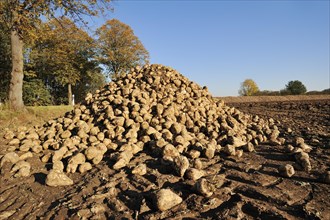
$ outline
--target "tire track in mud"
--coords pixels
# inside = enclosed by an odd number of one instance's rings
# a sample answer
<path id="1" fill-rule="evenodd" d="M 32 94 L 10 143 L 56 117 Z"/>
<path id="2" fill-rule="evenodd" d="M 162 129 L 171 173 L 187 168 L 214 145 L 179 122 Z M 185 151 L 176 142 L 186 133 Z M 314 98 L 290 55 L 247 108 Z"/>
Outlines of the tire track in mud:
<path id="1" fill-rule="evenodd" d="M 264 216 L 260 219 L 303 219 L 308 216 L 303 210 L 303 206 L 309 202 L 310 192 L 300 198 L 295 202 L 291 204 L 289 199 L 292 197 L 273 198 L 272 195 L 285 195 L 279 187 L 285 181 L 294 184 L 292 180 L 280 177 L 263 174 L 259 172 L 262 168 L 262 156 L 260 156 L 259 164 L 254 164 L 254 170 L 248 169 L 251 165 L 243 159 L 234 163 L 232 158 L 223 158 L 217 163 L 212 164 L 207 168 L 210 170 L 215 169 L 209 177 L 220 174 L 226 177 L 222 186 L 216 191 L 214 196 L 210 198 L 205 198 L 195 193 L 190 185 L 177 185 L 178 180 L 170 175 L 163 179 L 165 174 L 155 173 L 156 183 L 154 178 L 133 177 L 124 172 L 112 173 L 109 167 L 105 163 L 86 175 L 75 187 L 65 191 L 62 196 L 40 209 L 36 208 L 32 210 L 35 205 L 30 203 L 25 199 L 19 198 L 12 194 L 5 202 L 10 198 L 11 203 L 7 207 L 1 206 L 5 210 L 21 210 L 10 217 L 12 219 L 33 218 L 56 219 L 67 218 L 78 219 L 82 216 L 89 218 L 108 219 L 125 218 L 132 219 L 138 215 L 138 219 L 152 219 L 176 217 L 190 217 L 218 219 L 228 219 L 232 217 L 251 219 Z M 150 196 L 150 191 L 161 187 L 167 184 L 172 184 L 171 188 L 176 189 L 183 194 L 184 202 L 175 209 L 164 212 L 153 211 Z M 299 191 L 290 195 L 301 194 L 299 190 L 304 191 L 304 186 L 295 186 L 296 189 L 290 188 L 291 191 Z M 299 206 L 294 204 L 303 201 Z M 5 193 L 11 192 L 10 188 Z M 9 206 L 15 203 L 15 207 Z M 193 202 L 193 206 L 188 204 Z M 265 178 L 256 178 L 262 176 Z"/>

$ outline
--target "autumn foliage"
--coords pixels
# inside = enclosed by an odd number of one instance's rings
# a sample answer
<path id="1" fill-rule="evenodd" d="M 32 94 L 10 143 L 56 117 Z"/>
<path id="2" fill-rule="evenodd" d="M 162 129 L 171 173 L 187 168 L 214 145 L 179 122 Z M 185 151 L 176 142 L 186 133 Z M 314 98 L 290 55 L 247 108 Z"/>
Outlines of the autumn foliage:
<path id="1" fill-rule="evenodd" d="M 245 81 L 241 83 L 241 86 L 239 90 L 239 94 L 242 96 L 251 96 L 255 94 L 259 91 L 259 89 L 256 83 L 251 79 L 246 79 Z"/>
<path id="2" fill-rule="evenodd" d="M 149 62 L 149 54 L 148 52 L 129 26 L 123 23 L 116 19 L 113 19 L 108 21 L 102 26 L 97 30 L 98 40 L 98 60 L 107 67 L 107 69 L 111 78 L 115 78 L 119 76 L 119 75 L 128 71 L 133 67 L 137 65 L 142 65 Z"/>
<path id="3" fill-rule="evenodd" d="M 5 1 L 0 1 L 0 21 L 1 25 L 5 26 L 10 34 L 11 56 L 11 70 L 9 94 L 9 105 L 12 109 L 17 110 L 24 109 L 23 97 L 22 92 L 24 75 L 23 74 L 24 57 L 23 56 L 24 45 L 30 42 L 38 36 L 37 28 L 41 23 L 41 17 L 49 19 L 54 18 L 59 15 L 71 17 L 75 21 L 79 21 L 83 22 L 82 15 L 88 15 L 93 16 L 98 14 L 98 13 L 106 8 L 110 0 L 49 0 L 45 1 L 35 0 L 9 0 Z"/>
<path id="4" fill-rule="evenodd" d="M 35 42 L 31 48 L 30 59 L 29 65 L 36 76 L 43 79 L 48 84 L 57 84 L 67 87 L 69 104 L 71 104 L 72 90 L 72 86 L 76 85 L 83 75 L 90 71 L 97 73 L 99 70 L 96 63 L 91 60 L 94 55 L 93 48 L 94 44 L 93 43 L 94 41 L 86 32 L 79 28 L 70 20 L 66 18 L 59 19 L 53 19 L 47 23 L 42 24 L 40 28 L 40 35 L 36 38 Z"/>
<path id="5" fill-rule="evenodd" d="M 146 64 L 149 59 L 149 54 L 131 28 L 127 25 L 115 19 L 110 20 L 97 30 L 98 39 L 93 38 L 83 29 L 87 28 L 83 15 L 94 16 L 111 8 L 109 4 L 110 0 L 68 0 L 64 1 L 56 0 L 43 1 L 25 0 L 11 0 L 9 1 L 0 1 L 0 65 L 0 75 L 2 79 L 1 86 L 0 101 L 8 100 L 11 108 L 17 110 L 24 108 L 24 102 L 29 105 L 38 104 L 56 104 L 71 103 L 72 94 L 75 94 L 76 101 L 81 101 L 87 92 L 93 92 L 105 83 L 105 74 L 101 67 L 105 67 L 111 78 L 114 78 L 120 74 L 125 73 L 133 66 Z"/>

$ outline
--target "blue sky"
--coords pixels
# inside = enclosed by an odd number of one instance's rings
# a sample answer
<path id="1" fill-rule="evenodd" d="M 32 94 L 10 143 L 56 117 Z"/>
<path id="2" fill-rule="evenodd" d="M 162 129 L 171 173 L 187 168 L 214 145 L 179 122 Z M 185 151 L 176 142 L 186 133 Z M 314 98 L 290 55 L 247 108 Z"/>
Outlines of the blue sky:
<path id="1" fill-rule="evenodd" d="M 290 80 L 300 80 L 310 90 L 322 90 L 330 87 L 329 56 L 329 1 L 305 1 L 301 0 L 291 1 L 201 1 L 149 1 L 118 1 L 113 3 L 114 12 L 108 14 L 108 19 L 115 18 L 129 25 L 142 42 L 150 54 L 151 62 L 173 67 L 185 76 L 202 86 L 206 85 L 213 96 L 236 96 L 241 82 L 248 78 L 252 78 L 257 84 L 261 90 L 282 90 Z M 95 28 L 102 25 L 107 18 L 101 17 L 89 23 Z"/>

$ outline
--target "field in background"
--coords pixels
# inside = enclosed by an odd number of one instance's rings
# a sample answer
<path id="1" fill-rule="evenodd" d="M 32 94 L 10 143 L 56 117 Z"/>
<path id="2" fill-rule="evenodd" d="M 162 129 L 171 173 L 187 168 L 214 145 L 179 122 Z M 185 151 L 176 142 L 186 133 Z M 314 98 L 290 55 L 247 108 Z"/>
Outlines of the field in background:
<path id="1" fill-rule="evenodd" d="M 322 100 L 330 100 L 330 95 L 290 95 L 286 96 L 242 96 L 234 97 L 230 96 L 226 97 L 216 97 L 216 99 L 221 99 L 225 101 L 225 103 L 233 103 L 252 102 L 277 102 L 296 101 L 303 101 Z"/>
<path id="2" fill-rule="evenodd" d="M 72 110 L 74 108 L 71 106 L 67 106 L 61 105 L 63 106 L 36 106 L 34 107 L 30 106 L 25 108 L 28 110 L 21 112 L 14 112 L 7 109 L 0 109 L 0 135 L 2 136 L 5 128 L 8 128 L 12 130 L 18 128 L 16 127 L 22 126 L 31 127 L 35 125 L 42 125 L 45 121 L 64 115 L 68 111 Z"/>

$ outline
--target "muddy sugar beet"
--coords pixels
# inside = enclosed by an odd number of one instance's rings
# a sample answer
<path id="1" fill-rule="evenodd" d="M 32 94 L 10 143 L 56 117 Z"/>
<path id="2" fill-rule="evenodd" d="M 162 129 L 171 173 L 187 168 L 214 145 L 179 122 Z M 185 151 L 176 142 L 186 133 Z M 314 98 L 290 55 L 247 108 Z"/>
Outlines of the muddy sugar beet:
<path id="1" fill-rule="evenodd" d="M 1 161 L 1 166 L 6 163 L 15 164 L 19 159 L 19 155 L 30 152 L 44 162 L 63 163 L 64 168 L 51 170 L 47 177 L 47 184 L 51 186 L 71 185 L 70 173 L 78 172 L 82 173 L 87 172 L 103 160 L 114 160 L 110 163 L 113 169 L 118 170 L 128 167 L 132 170 L 132 175 L 144 175 L 150 168 L 144 164 L 135 169 L 129 166 L 130 162 L 142 152 L 151 156 L 172 170 L 172 174 L 184 178 L 196 180 L 201 178 L 205 173 L 202 169 L 200 158 L 211 159 L 220 155 L 220 151 L 224 151 L 226 156 L 235 157 L 244 157 L 243 150 L 251 152 L 257 144 L 269 141 L 280 143 L 279 138 L 280 134 L 272 119 L 267 120 L 241 113 L 239 110 L 226 106 L 223 101 L 217 101 L 212 98 L 206 87 L 201 87 L 171 68 L 159 65 L 147 65 L 142 68 L 136 67 L 127 74 L 110 83 L 94 94 L 88 94 L 84 102 L 77 106 L 63 117 L 48 121 L 43 126 L 32 129 L 21 129 L 16 133 L 7 130 L 5 137 L 8 141 L 9 148 L 17 153 L 4 156 Z M 211 192 L 205 191 L 204 182 L 199 182 L 197 189 L 200 194 L 210 196 Z"/>

